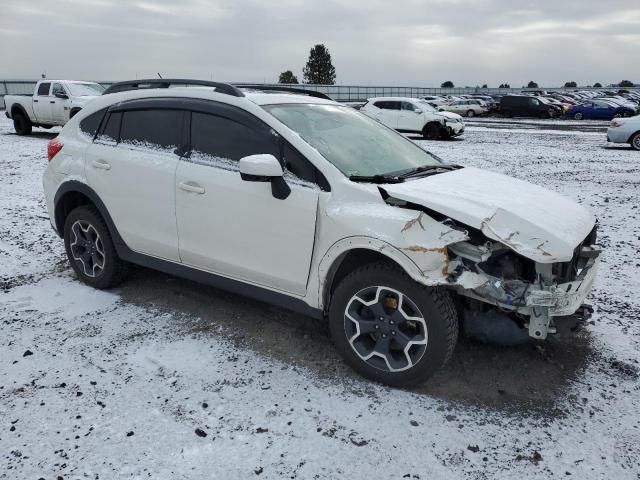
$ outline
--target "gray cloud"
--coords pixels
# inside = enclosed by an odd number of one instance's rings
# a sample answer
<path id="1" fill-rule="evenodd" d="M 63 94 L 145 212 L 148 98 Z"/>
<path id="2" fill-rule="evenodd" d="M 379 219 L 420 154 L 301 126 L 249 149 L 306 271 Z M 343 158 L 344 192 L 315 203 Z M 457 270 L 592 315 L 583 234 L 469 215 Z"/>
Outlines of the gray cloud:
<path id="1" fill-rule="evenodd" d="M 628 79 L 640 81 L 640 4 L 635 0 L 585 1 L 439 0 L 367 0 L 336 1 L 282 0 L 271 2 L 252 0 L 60 0 L 53 2 L 42 0 L 3 0 L 0 9 L 0 77 L 36 77 L 44 71 L 48 76 L 105 80 L 162 75 L 234 81 L 275 81 L 280 70 L 292 69 L 299 77 L 311 45 L 324 42 L 331 50 L 339 84 L 437 85 L 448 78 L 458 85 L 499 84 L 521 85 L 532 79 L 543 85 L 557 85 L 571 79 L 583 84 Z"/>

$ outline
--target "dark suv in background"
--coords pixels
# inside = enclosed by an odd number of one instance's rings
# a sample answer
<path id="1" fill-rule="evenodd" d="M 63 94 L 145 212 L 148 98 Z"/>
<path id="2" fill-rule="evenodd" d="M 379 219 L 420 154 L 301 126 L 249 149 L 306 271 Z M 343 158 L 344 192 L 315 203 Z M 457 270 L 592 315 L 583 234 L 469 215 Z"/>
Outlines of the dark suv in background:
<path id="1" fill-rule="evenodd" d="M 501 98 L 499 108 L 499 112 L 504 115 L 510 117 L 518 116 L 525 117 L 537 117 L 550 118 L 561 117 L 564 113 L 560 106 L 543 102 L 538 98 L 533 96 L 517 95 L 508 95 Z"/>

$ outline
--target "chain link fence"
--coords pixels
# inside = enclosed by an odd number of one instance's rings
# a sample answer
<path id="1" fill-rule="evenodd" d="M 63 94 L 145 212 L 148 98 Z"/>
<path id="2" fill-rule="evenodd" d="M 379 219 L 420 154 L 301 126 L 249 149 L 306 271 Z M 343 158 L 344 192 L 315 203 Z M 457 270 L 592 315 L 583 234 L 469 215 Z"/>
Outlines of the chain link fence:
<path id="1" fill-rule="evenodd" d="M 429 95 L 483 94 L 498 94 L 517 93 L 529 90 L 562 91 L 573 91 L 577 88 L 546 88 L 542 87 L 538 89 L 516 88 L 485 88 L 475 87 L 453 88 L 419 87 L 377 86 L 337 85 L 291 84 L 264 84 L 271 86 L 282 86 L 319 91 L 328 95 L 336 101 L 345 102 L 364 102 L 367 98 L 389 96 L 414 97 L 421 97 Z M 4 108 L 4 95 L 11 95 L 18 94 L 29 95 L 33 94 L 37 81 L 31 80 L 0 80 L 0 109 Z M 114 82 L 100 81 L 99 83 L 106 87 Z M 606 87 L 602 90 L 617 90 L 619 87 Z M 640 86 L 633 89 L 640 92 Z M 592 89 L 590 87 L 582 87 Z"/>

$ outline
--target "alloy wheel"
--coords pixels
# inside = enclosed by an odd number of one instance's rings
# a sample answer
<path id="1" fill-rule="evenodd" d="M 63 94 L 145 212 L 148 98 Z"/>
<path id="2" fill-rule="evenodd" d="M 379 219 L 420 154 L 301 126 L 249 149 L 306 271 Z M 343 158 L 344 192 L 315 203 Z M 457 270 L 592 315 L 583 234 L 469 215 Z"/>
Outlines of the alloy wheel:
<path id="1" fill-rule="evenodd" d="M 82 220 L 78 220 L 71 226 L 71 232 L 73 237 L 70 243 L 70 248 L 73 258 L 86 276 L 93 278 L 101 274 L 104 269 L 106 256 L 101 238 L 97 231 L 89 222 Z"/>
<path id="2" fill-rule="evenodd" d="M 406 370 L 417 364 L 427 351 L 428 335 L 425 319 L 417 306 L 408 296 L 397 290 L 384 286 L 372 286 L 359 291 L 348 301 L 344 314 L 344 327 L 346 336 L 351 347 L 361 359 L 371 366 L 382 371 L 395 372 Z"/>

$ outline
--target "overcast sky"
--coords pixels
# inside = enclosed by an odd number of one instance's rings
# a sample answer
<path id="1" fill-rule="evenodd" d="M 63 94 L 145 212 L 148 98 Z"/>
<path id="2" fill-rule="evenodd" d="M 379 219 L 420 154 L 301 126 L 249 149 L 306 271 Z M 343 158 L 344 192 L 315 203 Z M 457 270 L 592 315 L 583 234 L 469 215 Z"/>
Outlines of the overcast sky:
<path id="1" fill-rule="evenodd" d="M 640 82 L 640 0 L 545 0 L 529 1 L 507 0 L 262 0 L 0 0 L 0 78 L 35 78 L 45 71 L 49 78 L 117 80 L 161 75 L 230 81 L 275 82 L 281 71 L 291 69 L 302 81 L 302 70 L 312 45 L 323 42 L 331 51 L 339 84 L 437 86 L 445 80 L 452 80 L 457 86 L 508 83 L 518 87 L 531 80 L 550 87 L 573 79 L 580 84 L 606 83 L 627 79 Z"/>

